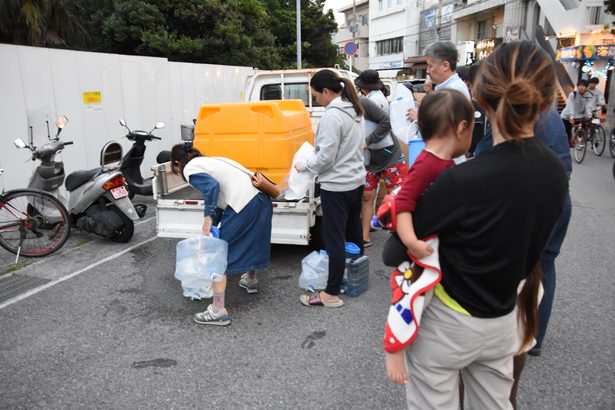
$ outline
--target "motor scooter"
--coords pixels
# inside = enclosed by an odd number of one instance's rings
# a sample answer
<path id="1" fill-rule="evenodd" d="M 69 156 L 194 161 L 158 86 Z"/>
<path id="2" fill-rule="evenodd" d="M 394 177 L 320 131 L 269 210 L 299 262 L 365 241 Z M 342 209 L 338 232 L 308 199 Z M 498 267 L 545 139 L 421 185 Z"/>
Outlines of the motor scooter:
<path id="1" fill-rule="evenodd" d="M 134 231 L 134 222 L 141 216 L 129 200 L 124 177 L 117 169 L 122 157 L 122 148 L 119 143 L 112 141 L 107 143 L 101 151 L 101 167 L 74 172 L 65 177 L 63 161 L 56 160 L 56 156 L 68 145 L 74 144 L 72 141 L 63 141 L 58 137 L 68 121 L 67 117 L 61 117 L 56 121 L 57 131 L 55 137 L 50 137 L 48 124 L 48 136 L 49 142 L 37 148 L 33 142 L 32 128 L 30 128 L 30 141 L 28 145 L 20 138 L 13 143 L 19 148 L 27 148 L 32 152 L 31 160 L 40 160 L 41 164 L 35 169 L 29 181 L 28 188 L 45 190 L 62 201 L 68 210 L 73 226 L 80 230 L 99 235 L 116 242 L 127 242 L 132 238 Z M 64 182 L 69 197 L 67 201 L 60 194 L 59 189 Z"/>
<path id="2" fill-rule="evenodd" d="M 123 174 L 126 180 L 130 200 L 135 194 L 151 196 L 153 191 L 152 186 L 152 178 L 143 179 L 140 168 L 143 161 L 146 148 L 145 141 L 160 140 L 162 139 L 152 134 L 154 130 L 163 128 L 166 125 L 162 122 L 157 122 L 151 131 L 136 130 L 131 131 L 124 119 L 120 119 L 119 123 L 128 130 L 127 139 L 134 142 L 131 148 L 122 159 L 120 170 Z"/>

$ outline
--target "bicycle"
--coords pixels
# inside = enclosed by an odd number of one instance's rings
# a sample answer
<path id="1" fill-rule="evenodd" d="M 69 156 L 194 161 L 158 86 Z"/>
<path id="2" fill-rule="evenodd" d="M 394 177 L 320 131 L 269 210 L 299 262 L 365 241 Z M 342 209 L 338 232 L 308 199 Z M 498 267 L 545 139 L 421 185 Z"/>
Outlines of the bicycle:
<path id="1" fill-rule="evenodd" d="M 609 147 L 611 156 L 614 158 L 615 158 L 615 129 L 613 129 L 610 135 Z"/>
<path id="2" fill-rule="evenodd" d="M 18 189 L 0 193 L 0 246 L 12 253 L 16 254 L 15 264 L 17 263 L 20 255 L 31 257 L 43 257 L 54 253 L 64 245 L 70 234 L 71 223 L 68 212 L 61 202 L 53 196 L 41 190 L 25 189 Z M 0 175 L 4 171 L 0 169 Z"/>
<path id="3" fill-rule="evenodd" d="M 606 134 L 604 129 L 600 122 L 600 118 L 592 118 L 594 119 L 577 121 L 573 126 L 572 136 L 574 144 L 574 157 L 576 162 L 580 164 L 584 160 L 587 142 L 591 142 L 592 149 L 597 156 L 601 156 L 604 151 L 605 147 Z"/>

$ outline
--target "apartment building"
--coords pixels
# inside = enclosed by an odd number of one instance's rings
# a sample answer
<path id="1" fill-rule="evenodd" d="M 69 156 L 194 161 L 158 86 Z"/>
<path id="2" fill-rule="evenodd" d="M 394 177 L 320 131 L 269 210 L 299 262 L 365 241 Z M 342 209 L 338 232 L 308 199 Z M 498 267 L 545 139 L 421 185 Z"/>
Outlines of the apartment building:
<path id="1" fill-rule="evenodd" d="M 349 0 L 349 4 L 338 10 L 339 12 L 344 14 L 344 21 L 339 28 L 337 33 L 334 36 L 334 41 L 338 48 L 339 55 L 345 55 L 344 46 L 349 42 L 354 41 L 357 45 L 357 51 L 352 60 L 352 66 L 361 71 L 369 69 L 369 0 L 355 0 L 354 4 Z M 350 58 L 348 57 L 348 62 L 350 65 Z"/>

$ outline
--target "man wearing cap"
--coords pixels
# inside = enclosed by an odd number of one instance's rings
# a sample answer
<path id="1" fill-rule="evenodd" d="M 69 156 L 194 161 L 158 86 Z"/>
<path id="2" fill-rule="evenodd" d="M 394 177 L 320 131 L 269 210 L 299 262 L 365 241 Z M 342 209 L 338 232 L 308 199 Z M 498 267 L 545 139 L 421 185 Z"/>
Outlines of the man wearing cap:
<path id="1" fill-rule="evenodd" d="M 379 79 L 379 73 L 375 70 L 364 70 L 355 80 L 355 84 L 360 90 L 362 94 L 363 94 L 372 101 L 378 104 L 388 115 L 389 113 L 389 104 L 383 92 L 384 86 L 383 82 Z"/>

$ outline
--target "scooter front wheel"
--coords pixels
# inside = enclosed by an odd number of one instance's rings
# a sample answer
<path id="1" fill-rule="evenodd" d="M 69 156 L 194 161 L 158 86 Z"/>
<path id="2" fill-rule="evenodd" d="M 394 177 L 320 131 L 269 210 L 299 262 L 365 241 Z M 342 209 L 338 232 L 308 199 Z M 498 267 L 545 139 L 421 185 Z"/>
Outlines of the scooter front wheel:
<path id="1" fill-rule="evenodd" d="M 123 243 L 130 241 L 133 236 L 134 232 L 134 222 L 130 219 L 118 208 L 114 206 L 111 210 L 114 212 L 122 219 L 123 223 L 122 227 L 117 229 L 109 238 L 111 241 Z"/>

